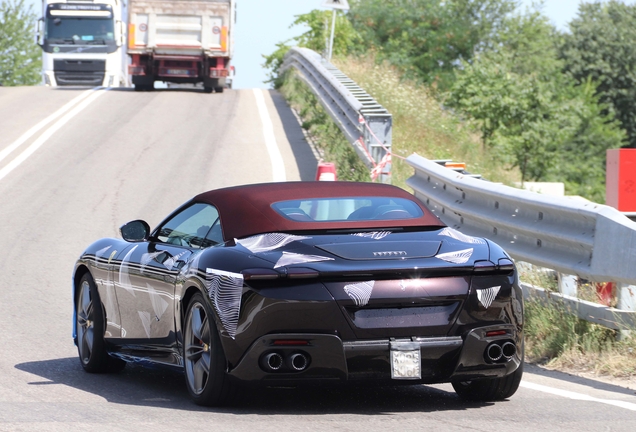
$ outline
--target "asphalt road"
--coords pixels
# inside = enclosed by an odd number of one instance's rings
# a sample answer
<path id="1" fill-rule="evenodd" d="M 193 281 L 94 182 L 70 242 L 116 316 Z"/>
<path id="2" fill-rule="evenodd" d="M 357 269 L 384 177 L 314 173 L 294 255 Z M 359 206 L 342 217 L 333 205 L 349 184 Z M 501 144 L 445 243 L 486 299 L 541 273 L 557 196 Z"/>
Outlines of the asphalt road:
<path id="1" fill-rule="evenodd" d="M 288 180 L 314 179 L 316 160 L 291 112 L 276 92 L 262 92 L 268 117 L 262 117 L 254 90 L 244 90 L 213 94 L 177 89 L 140 93 L 123 89 L 90 93 L 76 89 L 0 88 L 0 299 L 0 430 L 78 431 L 203 430 L 275 431 L 290 430 L 454 430 L 459 431 L 636 430 L 636 391 L 528 366 L 521 389 L 510 400 L 492 404 L 462 403 L 448 385 L 379 388 L 287 389 L 248 390 L 236 404 L 220 409 L 204 409 L 189 402 L 181 374 L 128 366 L 121 374 L 89 375 L 82 371 L 71 337 L 71 270 L 81 250 L 97 238 L 117 235 L 117 227 L 129 220 L 143 218 L 152 225 L 194 194 L 212 188 L 284 178 Z M 35 131 L 35 127 L 70 102 L 67 110 Z M 271 132 L 264 125 L 262 118 L 271 119 Z M 272 138 L 278 153 L 272 153 Z"/>

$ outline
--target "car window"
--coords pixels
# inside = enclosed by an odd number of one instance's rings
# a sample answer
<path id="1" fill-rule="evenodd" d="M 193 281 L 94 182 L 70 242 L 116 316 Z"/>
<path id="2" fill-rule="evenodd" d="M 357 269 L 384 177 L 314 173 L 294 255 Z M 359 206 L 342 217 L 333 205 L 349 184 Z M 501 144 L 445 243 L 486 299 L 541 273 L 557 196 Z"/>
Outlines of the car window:
<path id="1" fill-rule="evenodd" d="M 213 206 L 206 204 L 197 203 L 188 207 L 173 217 L 160 228 L 157 235 L 158 240 L 165 243 L 195 248 L 199 248 L 208 247 L 223 242 L 219 217 L 217 209 Z M 210 236 L 213 227 L 215 227 L 215 234 Z"/>
<path id="2" fill-rule="evenodd" d="M 272 204 L 272 208 L 284 217 L 295 221 L 310 222 L 360 221 L 369 220 L 389 220 L 418 218 L 423 215 L 422 210 L 413 202 L 404 198 L 386 197 L 351 197 L 349 198 L 324 198 L 283 201 Z"/>

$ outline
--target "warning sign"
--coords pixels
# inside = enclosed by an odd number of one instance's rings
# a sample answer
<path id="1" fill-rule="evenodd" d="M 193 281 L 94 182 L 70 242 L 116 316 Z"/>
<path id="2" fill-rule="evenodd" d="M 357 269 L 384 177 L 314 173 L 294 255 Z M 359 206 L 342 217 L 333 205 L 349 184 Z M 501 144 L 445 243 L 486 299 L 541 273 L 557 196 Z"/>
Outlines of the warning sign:
<path id="1" fill-rule="evenodd" d="M 323 0 L 321 6 L 326 7 L 328 7 L 334 9 L 349 10 L 350 8 L 347 0 Z"/>

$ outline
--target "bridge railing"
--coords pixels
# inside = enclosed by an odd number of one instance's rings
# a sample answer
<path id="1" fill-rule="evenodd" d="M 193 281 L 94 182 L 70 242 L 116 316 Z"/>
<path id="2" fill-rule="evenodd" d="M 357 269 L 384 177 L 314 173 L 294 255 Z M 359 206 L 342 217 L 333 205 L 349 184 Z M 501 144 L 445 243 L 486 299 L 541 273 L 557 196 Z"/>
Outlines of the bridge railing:
<path id="1" fill-rule="evenodd" d="M 307 48 L 293 47 L 287 54 L 281 69 L 282 73 L 292 68 L 296 69 L 301 80 L 305 82 L 317 97 L 323 107 L 338 126 L 361 159 L 372 172 L 373 178 L 380 178 L 382 182 L 389 183 L 390 179 L 391 165 L 390 156 L 392 140 L 392 115 L 372 97 L 352 80 L 317 53 Z"/>
<path id="2" fill-rule="evenodd" d="M 570 275 L 575 275 L 590 281 L 623 283 L 623 287 L 618 294 L 620 308 L 630 312 L 617 317 L 618 311 L 605 309 L 608 314 L 601 321 L 610 321 L 610 315 L 616 321 L 634 323 L 634 313 L 636 306 L 636 275 L 636 223 L 611 207 L 573 198 L 553 197 L 485 181 L 447 169 L 435 162 L 413 154 L 406 162 L 414 168 L 414 175 L 406 181 L 417 197 L 427 204 L 430 209 L 448 225 L 467 234 L 491 239 L 503 247 L 513 258 Z M 581 300 L 556 294 L 559 299 L 571 305 L 584 318 L 589 309 L 581 306 Z M 525 289 L 533 289 L 528 284 Z"/>

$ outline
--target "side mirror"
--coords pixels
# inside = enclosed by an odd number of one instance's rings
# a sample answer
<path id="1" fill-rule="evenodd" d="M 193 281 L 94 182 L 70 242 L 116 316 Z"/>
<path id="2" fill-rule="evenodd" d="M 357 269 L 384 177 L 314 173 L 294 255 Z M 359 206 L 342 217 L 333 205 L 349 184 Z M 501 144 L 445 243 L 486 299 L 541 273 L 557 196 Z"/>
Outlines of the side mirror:
<path id="1" fill-rule="evenodd" d="M 119 20 L 117 20 L 115 24 L 115 36 L 116 46 L 120 46 L 124 45 L 125 37 L 125 25 L 123 21 Z"/>
<path id="2" fill-rule="evenodd" d="M 44 44 L 44 33 L 43 28 L 44 22 L 42 18 L 39 18 L 35 25 L 35 43 L 41 46 Z"/>
<path id="3" fill-rule="evenodd" d="M 150 229 L 149 224 L 142 220 L 135 220 L 125 224 L 120 227 L 120 232 L 123 239 L 129 242 L 142 242 L 148 240 Z"/>

